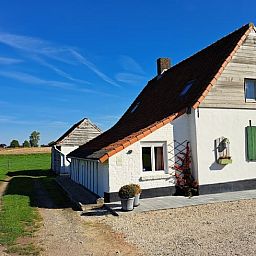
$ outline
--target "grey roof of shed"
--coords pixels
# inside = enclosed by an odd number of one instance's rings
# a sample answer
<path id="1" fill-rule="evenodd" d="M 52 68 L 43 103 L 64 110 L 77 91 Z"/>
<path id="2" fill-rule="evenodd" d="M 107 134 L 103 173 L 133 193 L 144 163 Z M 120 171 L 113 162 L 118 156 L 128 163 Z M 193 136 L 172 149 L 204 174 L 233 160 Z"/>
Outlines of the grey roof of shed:
<path id="1" fill-rule="evenodd" d="M 84 118 L 75 124 L 63 134 L 60 138 L 55 141 L 54 145 L 62 145 L 79 146 L 84 144 L 96 137 L 102 133 L 101 129 L 99 128 L 94 124 L 87 118 Z"/>

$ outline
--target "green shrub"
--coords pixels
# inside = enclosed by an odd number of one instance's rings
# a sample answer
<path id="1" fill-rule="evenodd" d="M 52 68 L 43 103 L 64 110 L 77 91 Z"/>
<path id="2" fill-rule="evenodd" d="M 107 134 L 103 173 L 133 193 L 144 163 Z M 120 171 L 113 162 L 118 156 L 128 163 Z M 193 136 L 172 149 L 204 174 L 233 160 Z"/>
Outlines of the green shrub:
<path id="1" fill-rule="evenodd" d="M 130 186 L 134 187 L 135 193 L 135 195 L 141 194 L 142 191 L 140 185 L 138 184 L 130 184 Z"/>
<path id="2" fill-rule="evenodd" d="M 119 197 L 122 199 L 126 199 L 131 198 L 135 196 L 135 187 L 131 185 L 125 185 L 121 187 L 119 191 Z"/>

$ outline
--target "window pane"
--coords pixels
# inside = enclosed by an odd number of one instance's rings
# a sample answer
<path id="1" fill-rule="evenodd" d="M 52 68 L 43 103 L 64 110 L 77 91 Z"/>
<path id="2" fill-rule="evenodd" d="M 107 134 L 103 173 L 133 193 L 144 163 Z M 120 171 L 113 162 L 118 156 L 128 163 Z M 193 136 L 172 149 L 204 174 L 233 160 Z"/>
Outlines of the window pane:
<path id="1" fill-rule="evenodd" d="M 155 169 L 156 171 L 160 170 L 164 170 L 164 166 L 163 151 L 163 147 L 154 147 L 155 161 Z"/>
<path id="2" fill-rule="evenodd" d="M 142 147 L 142 157 L 143 167 L 143 171 L 152 171 L 151 158 L 151 147 Z"/>
<path id="3" fill-rule="evenodd" d="M 256 85 L 254 80 L 246 80 L 245 83 L 246 95 L 246 99 L 254 100 L 256 99 L 256 95 L 255 86 Z"/>

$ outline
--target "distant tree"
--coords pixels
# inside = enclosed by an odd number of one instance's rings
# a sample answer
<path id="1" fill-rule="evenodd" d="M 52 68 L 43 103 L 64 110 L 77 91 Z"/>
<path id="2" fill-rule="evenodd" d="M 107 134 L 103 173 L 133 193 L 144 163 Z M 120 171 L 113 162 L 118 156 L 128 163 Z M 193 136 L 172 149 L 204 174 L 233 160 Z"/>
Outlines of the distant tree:
<path id="1" fill-rule="evenodd" d="M 10 144 L 11 149 L 12 148 L 15 148 L 20 146 L 18 140 L 12 140 Z"/>
<path id="2" fill-rule="evenodd" d="M 8 146 L 5 144 L 0 144 L 0 148 L 6 148 Z"/>
<path id="3" fill-rule="evenodd" d="M 55 143 L 55 141 L 52 141 L 48 143 L 48 146 L 53 146 Z"/>
<path id="4" fill-rule="evenodd" d="M 31 146 L 29 142 L 30 141 L 25 140 L 23 143 L 23 147 L 30 147 Z"/>
<path id="5" fill-rule="evenodd" d="M 40 138 L 40 133 L 36 131 L 33 131 L 30 136 L 29 139 L 29 140 L 31 147 L 38 147 L 38 145 Z"/>

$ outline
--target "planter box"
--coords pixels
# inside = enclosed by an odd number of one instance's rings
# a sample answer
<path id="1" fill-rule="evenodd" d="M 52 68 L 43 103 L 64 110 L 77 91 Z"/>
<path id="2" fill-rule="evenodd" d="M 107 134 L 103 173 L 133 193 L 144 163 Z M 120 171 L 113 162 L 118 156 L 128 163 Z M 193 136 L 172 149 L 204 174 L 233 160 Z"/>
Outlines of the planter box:
<path id="1" fill-rule="evenodd" d="M 232 164 L 230 163 L 232 163 L 232 159 L 226 158 L 224 159 L 218 159 L 218 163 L 222 165 Z"/>

